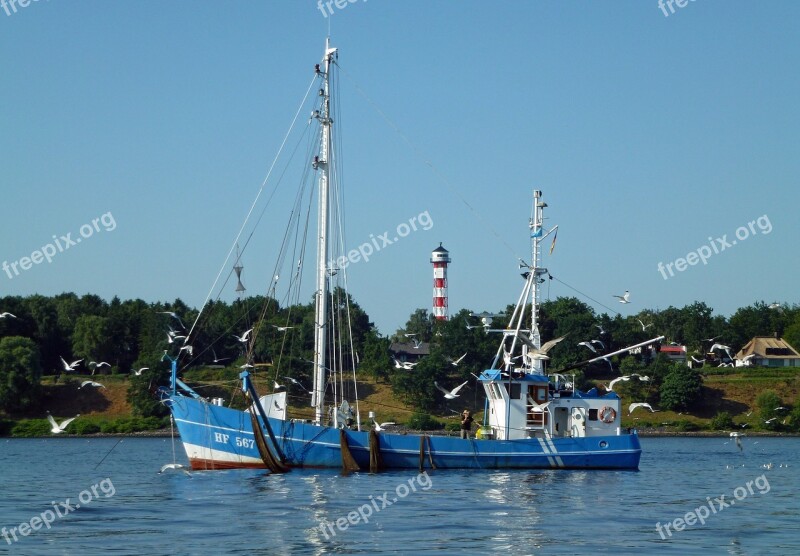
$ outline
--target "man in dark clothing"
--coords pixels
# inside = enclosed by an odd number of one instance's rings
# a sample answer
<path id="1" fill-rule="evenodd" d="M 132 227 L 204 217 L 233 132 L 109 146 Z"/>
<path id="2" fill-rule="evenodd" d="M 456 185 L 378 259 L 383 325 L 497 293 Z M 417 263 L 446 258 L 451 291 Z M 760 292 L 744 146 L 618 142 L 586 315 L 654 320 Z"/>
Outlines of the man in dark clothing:
<path id="1" fill-rule="evenodd" d="M 462 414 L 461 427 L 461 439 L 468 439 L 470 431 L 472 426 L 473 420 L 469 411 L 465 409 Z"/>

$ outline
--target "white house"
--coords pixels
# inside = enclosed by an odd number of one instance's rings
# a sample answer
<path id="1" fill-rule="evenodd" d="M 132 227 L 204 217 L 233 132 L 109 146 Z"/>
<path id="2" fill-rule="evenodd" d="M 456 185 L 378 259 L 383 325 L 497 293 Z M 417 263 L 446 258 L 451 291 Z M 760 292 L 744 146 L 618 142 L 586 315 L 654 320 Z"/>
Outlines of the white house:
<path id="1" fill-rule="evenodd" d="M 736 367 L 749 366 L 780 367 L 800 367 L 800 353 L 785 341 L 777 336 L 755 336 L 734 356 Z"/>

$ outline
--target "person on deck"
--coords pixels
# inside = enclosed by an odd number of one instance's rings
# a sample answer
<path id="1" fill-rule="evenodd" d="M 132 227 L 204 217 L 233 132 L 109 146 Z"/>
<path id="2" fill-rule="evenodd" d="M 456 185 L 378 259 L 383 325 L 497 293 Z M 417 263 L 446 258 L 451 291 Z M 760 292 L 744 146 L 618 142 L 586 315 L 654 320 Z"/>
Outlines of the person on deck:
<path id="1" fill-rule="evenodd" d="M 462 414 L 461 427 L 461 439 L 467 439 L 471 437 L 469 435 L 471 430 L 473 419 L 469 411 L 470 410 L 465 409 Z"/>

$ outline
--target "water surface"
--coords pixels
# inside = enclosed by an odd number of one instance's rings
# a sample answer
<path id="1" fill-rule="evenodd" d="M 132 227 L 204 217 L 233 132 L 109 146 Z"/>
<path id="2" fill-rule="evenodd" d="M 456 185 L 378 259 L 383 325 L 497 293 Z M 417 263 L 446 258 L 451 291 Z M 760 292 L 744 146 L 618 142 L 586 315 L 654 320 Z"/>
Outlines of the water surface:
<path id="1" fill-rule="evenodd" d="M 640 471 L 431 471 L 421 476 L 414 470 L 342 476 L 335 470 L 296 470 L 281 476 L 257 470 L 158 473 L 162 464 L 173 462 L 173 444 L 169 438 L 49 438 L 0 440 L 0 524 L 11 544 L 0 535 L 0 554 L 327 554 L 373 554 L 437 552 L 443 554 L 650 554 L 791 554 L 800 552 L 800 462 L 800 438 L 744 438 L 742 453 L 728 438 L 644 438 Z M 687 512 L 710 513 L 704 520 L 674 532 L 674 520 L 686 518 Z M 21 523 L 40 525 L 23 537 L 19 530 Z M 176 444 L 177 462 L 186 463 L 180 445 Z M 51 519 L 50 529 L 31 518 Z M 17 541 L 8 533 L 15 526 Z M 57 518 L 55 508 L 66 515 Z"/>

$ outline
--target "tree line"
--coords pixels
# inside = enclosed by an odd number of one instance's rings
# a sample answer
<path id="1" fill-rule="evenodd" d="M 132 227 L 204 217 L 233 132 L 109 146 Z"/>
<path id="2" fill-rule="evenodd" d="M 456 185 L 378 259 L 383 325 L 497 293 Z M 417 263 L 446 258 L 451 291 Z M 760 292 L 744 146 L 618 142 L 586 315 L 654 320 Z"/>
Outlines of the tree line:
<path id="1" fill-rule="evenodd" d="M 247 362 L 243 344 L 236 337 L 252 327 L 254 339 L 249 363 L 270 363 L 282 373 L 310 385 L 315 329 L 313 303 L 281 305 L 277 300 L 259 295 L 230 302 L 212 301 L 204 309 L 195 328 L 198 310 L 177 299 L 170 303 L 114 299 L 107 301 L 97 296 L 67 293 L 50 297 L 38 295 L 0 297 L 0 312 L 13 314 L 0 319 L 0 409 L 10 414 L 36 407 L 41 393 L 39 387 L 41 376 L 65 374 L 62 359 L 69 363 L 82 358 L 78 373 L 89 374 L 88 362 L 107 362 L 110 366 L 97 372 L 131 375 L 129 397 L 137 413 L 146 416 L 164 412 L 150 393 L 154 384 L 166 384 L 168 364 L 162 361 L 163 352 L 176 355 L 182 344 L 180 338 L 191 328 L 192 353 L 181 361 L 187 367 L 234 367 Z M 487 331 L 468 309 L 462 310 L 445 321 L 436 320 L 426 309 L 415 309 L 404 326 L 388 337 L 380 334 L 367 315 L 349 295 L 337 290 L 331 297 L 329 314 L 343 322 L 348 319 L 353 335 L 342 343 L 358 363 L 357 372 L 391 384 L 395 394 L 414 406 L 426 410 L 445 407 L 434 382 L 451 387 L 488 368 L 497 351 L 500 336 Z M 779 335 L 796 347 L 800 346 L 800 305 L 775 306 L 760 302 L 741 308 L 728 318 L 716 314 L 703 302 L 658 311 L 647 309 L 631 316 L 600 314 L 575 297 L 563 297 L 540 304 L 540 328 L 543 341 L 566 335 L 566 339 L 550 352 L 549 371 L 560 370 L 594 355 L 578 343 L 599 338 L 608 352 L 661 335 L 668 341 L 687 346 L 689 354 L 703 355 L 712 337 L 737 351 L 755 335 Z M 411 371 L 396 368 L 389 350 L 392 341 L 408 342 L 409 336 L 430 344 L 430 353 Z M 638 356 L 620 356 L 612 359 L 613 373 L 628 372 L 645 368 Z M 584 367 L 578 374 L 579 379 L 613 374 L 606 361 Z M 509 306 L 492 322 L 492 328 L 504 328 L 514 306 Z M 131 371 L 148 367 L 138 375 Z"/>

